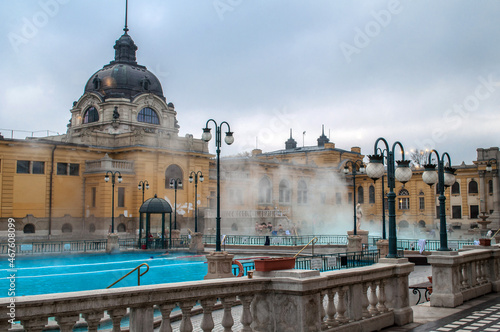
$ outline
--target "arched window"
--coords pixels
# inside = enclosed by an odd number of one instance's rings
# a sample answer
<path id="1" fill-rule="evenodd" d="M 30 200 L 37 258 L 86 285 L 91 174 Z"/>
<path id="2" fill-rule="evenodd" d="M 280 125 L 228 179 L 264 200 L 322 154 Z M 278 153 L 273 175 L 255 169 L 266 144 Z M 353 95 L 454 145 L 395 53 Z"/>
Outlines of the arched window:
<path id="1" fill-rule="evenodd" d="M 362 186 L 359 186 L 357 192 L 357 199 L 358 203 L 363 204 L 364 202 L 364 190 Z"/>
<path id="2" fill-rule="evenodd" d="M 89 226 L 89 233 L 95 233 L 96 229 L 94 222 L 93 224 L 92 222 Z"/>
<path id="3" fill-rule="evenodd" d="M 27 234 L 31 234 L 35 233 L 35 226 L 33 224 L 29 223 L 30 224 L 26 224 L 23 229 L 23 233 Z"/>
<path id="4" fill-rule="evenodd" d="M 138 122 L 143 122 L 153 124 L 160 124 L 158 115 L 157 114 L 154 110 L 148 107 L 144 107 L 139 113 L 137 119 Z"/>
<path id="5" fill-rule="evenodd" d="M 488 182 L 488 193 L 491 195 L 493 195 L 493 182 L 494 181 L 490 180 Z"/>
<path id="6" fill-rule="evenodd" d="M 281 180 L 280 184 L 279 185 L 279 203 L 284 204 L 289 204 L 291 201 L 291 191 L 289 182 L 286 180 Z"/>
<path id="7" fill-rule="evenodd" d="M 426 226 L 426 224 L 424 220 L 420 220 L 418 223 L 418 227 L 423 228 L 427 227 Z"/>
<path id="8" fill-rule="evenodd" d="M 72 225 L 68 223 L 67 223 L 62 226 L 62 233 L 71 233 L 72 231 Z"/>
<path id="9" fill-rule="evenodd" d="M 423 191 L 421 190 L 419 194 L 419 209 L 421 210 L 425 210 L 425 195 Z"/>
<path id="10" fill-rule="evenodd" d="M 117 227 L 117 232 L 126 232 L 126 227 L 124 223 L 120 223 Z"/>
<path id="11" fill-rule="evenodd" d="M 184 187 L 183 174 L 182 170 L 178 165 L 174 164 L 173 164 L 169 166 L 168 166 L 165 172 L 165 188 L 170 188 L 170 184 L 172 180 L 173 181 L 177 179 L 180 179 L 183 184 L 182 188 L 178 186 L 178 189 L 182 189 Z"/>
<path id="12" fill-rule="evenodd" d="M 460 186 L 459 182 L 456 182 L 452 185 L 451 190 L 451 194 L 455 195 L 459 195 L 460 193 Z"/>
<path id="13" fill-rule="evenodd" d="M 404 220 L 403 220 L 399 222 L 399 227 L 402 228 L 408 228 L 409 226 L 409 225 L 408 221 Z"/>
<path id="14" fill-rule="evenodd" d="M 370 204 L 374 204 L 375 202 L 375 189 L 373 185 L 370 185 L 369 190 L 369 202 Z"/>
<path id="15" fill-rule="evenodd" d="M 272 187 L 270 179 L 268 177 L 264 177 L 259 181 L 258 188 L 258 203 L 261 204 L 271 204 L 272 200 Z"/>
<path id="16" fill-rule="evenodd" d="M 308 194 L 307 186 L 306 182 L 304 180 L 300 180 L 298 183 L 297 199 L 297 203 L 300 204 L 307 204 L 307 192 Z"/>
<path id="17" fill-rule="evenodd" d="M 99 117 L 97 109 L 93 106 L 91 106 L 86 110 L 84 114 L 83 121 L 84 124 L 87 123 L 97 122 L 99 119 Z"/>
<path id="18" fill-rule="evenodd" d="M 478 192 L 478 185 L 476 181 L 475 180 L 471 180 L 468 185 L 468 193 L 471 194 L 477 194 Z"/>
<path id="19" fill-rule="evenodd" d="M 408 190 L 404 189 L 401 189 L 398 194 L 398 196 L 401 196 L 398 199 L 398 206 L 400 210 L 406 210 L 410 209 L 409 194 Z"/>

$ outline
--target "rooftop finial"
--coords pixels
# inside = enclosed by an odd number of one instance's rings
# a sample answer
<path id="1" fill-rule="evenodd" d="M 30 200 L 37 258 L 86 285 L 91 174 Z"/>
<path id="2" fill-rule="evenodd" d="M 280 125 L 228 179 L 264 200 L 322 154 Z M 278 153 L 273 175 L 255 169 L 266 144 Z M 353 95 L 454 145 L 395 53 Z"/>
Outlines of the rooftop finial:
<path id="1" fill-rule="evenodd" d="M 125 31 L 125 33 L 126 35 L 129 30 L 127 25 L 128 13 L 128 0 L 126 0 L 126 4 L 125 19 L 125 26 L 123 30 Z"/>

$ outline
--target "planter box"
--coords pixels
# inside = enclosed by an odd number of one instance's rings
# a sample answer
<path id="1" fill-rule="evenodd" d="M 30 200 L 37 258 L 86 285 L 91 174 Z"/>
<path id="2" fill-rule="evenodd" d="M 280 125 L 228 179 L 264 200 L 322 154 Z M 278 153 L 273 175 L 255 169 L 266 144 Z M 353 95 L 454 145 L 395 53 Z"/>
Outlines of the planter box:
<path id="1" fill-rule="evenodd" d="M 479 240 L 479 244 L 482 246 L 491 246 L 491 239 L 484 238 L 480 238 Z"/>
<path id="2" fill-rule="evenodd" d="M 295 257 L 282 257 L 280 258 L 270 258 L 254 260 L 255 268 L 256 271 L 260 271 L 264 272 L 268 271 L 288 269 L 293 269 L 295 266 Z"/>

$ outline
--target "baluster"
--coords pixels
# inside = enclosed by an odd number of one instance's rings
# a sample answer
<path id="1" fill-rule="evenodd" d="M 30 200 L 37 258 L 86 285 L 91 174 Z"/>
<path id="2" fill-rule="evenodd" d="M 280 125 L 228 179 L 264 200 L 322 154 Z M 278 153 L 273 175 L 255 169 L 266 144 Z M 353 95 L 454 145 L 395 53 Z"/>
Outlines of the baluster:
<path id="1" fill-rule="evenodd" d="M 469 268 L 471 275 L 470 282 L 470 286 L 473 287 L 474 287 L 478 284 L 477 279 L 477 274 L 476 263 L 474 262 L 470 262 L 470 270 Z"/>
<path id="2" fill-rule="evenodd" d="M 384 280 L 380 280 L 379 285 L 379 289 L 378 304 L 377 308 L 380 313 L 384 313 L 388 311 L 388 309 L 385 305 L 386 300 L 385 287 L 385 282 Z"/>
<path id="3" fill-rule="evenodd" d="M 488 279 L 487 268 L 487 260 L 483 260 L 482 262 L 481 260 L 481 274 L 483 282 L 483 283 L 487 283 L 489 278 Z"/>
<path id="4" fill-rule="evenodd" d="M 125 308 L 119 308 L 117 309 L 110 310 L 109 309 L 108 314 L 111 318 L 113 325 L 113 327 L 112 332 L 120 332 L 121 330 L 121 319 L 126 315 L 127 311 Z"/>
<path id="5" fill-rule="evenodd" d="M 223 316 L 221 324 L 224 328 L 224 332 L 232 332 L 232 329 L 231 329 L 234 324 L 234 322 L 231 311 L 232 306 L 236 299 L 235 297 L 227 297 L 229 298 L 225 298 L 221 299 L 221 300 L 224 310 Z"/>
<path id="6" fill-rule="evenodd" d="M 458 271 L 459 282 L 460 290 L 461 290 L 465 289 L 464 280 L 463 269 L 463 265 L 460 265 L 457 267 Z"/>
<path id="7" fill-rule="evenodd" d="M 335 327 L 339 325 L 338 321 L 335 319 L 336 311 L 334 299 L 335 299 L 335 295 L 338 291 L 335 289 L 329 289 L 327 292 L 328 301 L 327 310 L 327 321 L 328 327 Z"/>
<path id="8" fill-rule="evenodd" d="M 60 332 L 71 332 L 73 331 L 73 327 L 75 324 L 79 319 L 79 315 L 68 315 L 66 316 L 56 316 L 55 318 L 60 328 Z"/>
<path id="9" fill-rule="evenodd" d="M 362 309 L 362 318 L 367 318 L 371 317 L 371 316 L 368 310 L 369 303 L 368 298 L 368 291 L 369 283 L 363 283 L 362 286 L 362 297 L 361 301 Z"/>
<path id="10" fill-rule="evenodd" d="M 243 296 L 239 296 L 239 299 L 242 303 L 243 310 L 242 311 L 242 315 L 240 321 L 243 326 L 243 327 L 240 332 L 253 332 L 252 328 L 250 326 L 252 322 L 252 317 L 250 309 L 251 303 L 253 301 L 254 295 L 245 295 Z"/>
<path id="11" fill-rule="evenodd" d="M 97 332 L 98 327 L 100 322 L 104 315 L 103 312 L 86 312 L 88 313 L 83 313 L 83 317 L 87 323 L 88 327 L 88 332 Z"/>
<path id="12" fill-rule="evenodd" d="M 157 306 L 161 313 L 162 317 L 162 321 L 161 323 L 159 332 L 170 332 L 174 331 L 172 330 L 170 318 L 171 312 L 175 307 L 176 305 L 173 303 L 166 303 L 168 304 L 163 304 L 157 305 Z"/>
<path id="13" fill-rule="evenodd" d="M 324 306 L 326 291 L 321 291 L 320 294 L 320 319 L 322 330 L 326 329 L 327 327 L 327 322 L 325 321 L 326 313 Z"/>
<path id="14" fill-rule="evenodd" d="M 341 288 L 340 288 L 338 292 L 338 296 L 337 317 L 337 321 L 341 324 L 347 323 L 350 320 L 345 316 L 346 308 L 345 297 L 346 289 L 347 291 L 349 287 L 345 286 Z"/>
<path id="15" fill-rule="evenodd" d="M 214 323 L 212 315 L 214 304 L 215 306 L 216 299 L 205 299 L 201 301 L 201 305 L 203 309 L 203 315 L 200 327 L 203 331 L 204 332 L 211 332 L 214 327 Z"/>
<path id="16" fill-rule="evenodd" d="M 39 317 L 41 318 L 36 318 L 30 319 L 26 321 L 23 320 L 21 321 L 25 331 L 28 332 L 42 332 L 44 328 L 47 323 L 48 319 L 47 317 Z"/>
<path id="17" fill-rule="evenodd" d="M 380 283 L 376 281 L 373 281 L 370 286 L 371 294 L 369 301 L 370 299 L 370 303 L 369 314 L 370 312 L 371 316 L 375 316 L 379 314 L 380 313 L 378 309 L 377 310 L 377 305 L 379 301 L 377 297 L 377 285 Z"/>
<path id="18" fill-rule="evenodd" d="M 190 301 L 186 302 L 183 302 L 179 304 L 179 306 L 182 312 L 182 320 L 180 326 L 180 332 L 192 332 L 193 328 L 191 320 L 191 310 L 195 304 L 195 301 Z"/>
<path id="19" fill-rule="evenodd" d="M 462 272 L 463 279 L 462 286 L 463 284 L 463 289 L 465 289 L 469 288 L 468 285 L 468 268 L 467 264 L 462 264 L 460 265 Z"/>

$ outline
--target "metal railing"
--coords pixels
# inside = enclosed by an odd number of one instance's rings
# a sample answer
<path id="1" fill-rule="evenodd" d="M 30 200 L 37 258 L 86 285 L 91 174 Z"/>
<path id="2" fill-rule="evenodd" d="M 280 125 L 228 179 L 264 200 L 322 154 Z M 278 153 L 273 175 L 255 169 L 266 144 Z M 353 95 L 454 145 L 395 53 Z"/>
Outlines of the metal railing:
<path id="1" fill-rule="evenodd" d="M 309 241 L 304 247 L 295 254 L 294 258 L 296 258 L 300 253 L 306 249 L 309 244 L 313 245 L 312 246 L 312 254 L 314 257 L 314 244 L 319 240 L 317 239 L 319 238 L 315 237 Z"/>
<path id="2" fill-rule="evenodd" d="M 138 274 L 138 286 L 140 286 L 140 277 L 147 273 L 149 270 L 149 265 L 146 263 L 142 263 L 123 276 L 113 283 L 107 287 L 105 288 L 107 289 L 111 288 L 113 286 L 135 271 L 137 270 Z M 142 266 L 146 266 L 146 270 L 142 273 L 141 274 L 140 269 Z"/>
<path id="3" fill-rule="evenodd" d="M 48 253 L 56 253 L 79 252 L 86 252 L 105 251 L 106 249 L 107 240 L 99 239 L 94 240 L 66 241 L 28 242 L 22 243 L 16 243 L 16 254 L 25 254 Z M 2 243 L 0 246 L 0 254 L 8 254 L 8 243 Z"/>
<path id="4" fill-rule="evenodd" d="M 418 251 L 419 249 L 418 243 L 420 239 L 397 239 L 397 247 L 403 250 L 414 250 Z M 447 240 L 449 250 L 458 250 L 462 249 L 466 245 L 474 245 L 474 240 Z M 440 247 L 440 240 L 426 239 L 425 250 L 428 251 L 437 251 Z M 376 245 L 376 241 L 381 240 L 381 237 L 369 237 L 369 245 Z"/>
<path id="5" fill-rule="evenodd" d="M 228 245 L 266 245 L 266 240 L 269 240 L 269 245 L 276 246 L 303 246 L 316 237 L 319 239 L 316 245 L 347 245 L 347 235 L 321 235 L 313 236 L 315 235 L 292 236 L 275 236 L 269 235 L 265 236 L 225 235 L 223 244 Z M 203 240 L 204 244 L 215 244 L 216 236 L 214 235 L 204 235 Z"/>

